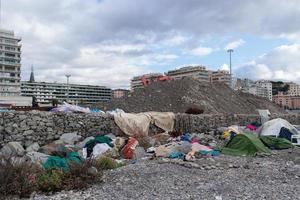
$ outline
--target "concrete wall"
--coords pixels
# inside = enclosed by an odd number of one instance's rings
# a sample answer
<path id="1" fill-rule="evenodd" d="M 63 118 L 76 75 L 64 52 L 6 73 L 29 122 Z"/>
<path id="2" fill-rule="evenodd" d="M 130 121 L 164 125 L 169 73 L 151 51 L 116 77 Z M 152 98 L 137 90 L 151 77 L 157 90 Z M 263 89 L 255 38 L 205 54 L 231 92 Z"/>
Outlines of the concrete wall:
<path id="1" fill-rule="evenodd" d="M 113 133 L 119 135 L 121 132 L 115 124 L 112 116 L 106 114 L 102 115 L 96 114 L 90 114 L 56 113 L 32 111 L 33 112 L 18 112 L 0 113 L 0 146 L 11 141 L 17 141 L 22 142 L 23 145 L 28 146 L 33 142 L 37 142 L 41 145 L 48 143 L 59 138 L 63 133 L 76 132 L 84 137 L 93 135 Z M 259 115 L 198 115 L 176 114 L 175 129 L 179 131 L 188 132 L 203 132 L 220 127 L 236 124 L 241 125 L 245 125 L 254 120 L 259 120 Z M 293 124 L 300 124 L 300 115 L 285 115 L 280 117 L 285 118 Z M 152 129 L 151 132 L 156 132 L 158 129 Z M 274 119 L 279 116 L 273 116 Z"/>

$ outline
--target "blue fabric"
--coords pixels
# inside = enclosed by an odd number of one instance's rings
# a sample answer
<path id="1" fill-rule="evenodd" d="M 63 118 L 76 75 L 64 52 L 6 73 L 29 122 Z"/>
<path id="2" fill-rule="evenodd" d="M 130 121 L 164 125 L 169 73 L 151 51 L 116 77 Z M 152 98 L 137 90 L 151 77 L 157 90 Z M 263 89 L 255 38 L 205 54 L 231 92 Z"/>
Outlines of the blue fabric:
<path id="1" fill-rule="evenodd" d="M 184 159 L 185 155 L 183 153 L 177 152 L 172 152 L 169 156 L 169 158 L 174 159 L 179 158 L 180 159 Z"/>
<path id="2" fill-rule="evenodd" d="M 214 156 L 218 156 L 219 155 L 219 151 L 216 150 L 208 151 L 203 150 L 199 152 L 200 154 L 204 155 L 208 156 L 206 155 Z"/>
<path id="3" fill-rule="evenodd" d="M 291 137 L 293 134 L 289 131 L 290 130 L 284 127 L 282 127 L 279 134 L 279 138 L 284 138 L 290 141 L 291 141 Z"/>
<path id="4" fill-rule="evenodd" d="M 190 134 L 186 133 L 181 136 L 181 141 L 186 141 L 191 142 L 191 138 Z"/>

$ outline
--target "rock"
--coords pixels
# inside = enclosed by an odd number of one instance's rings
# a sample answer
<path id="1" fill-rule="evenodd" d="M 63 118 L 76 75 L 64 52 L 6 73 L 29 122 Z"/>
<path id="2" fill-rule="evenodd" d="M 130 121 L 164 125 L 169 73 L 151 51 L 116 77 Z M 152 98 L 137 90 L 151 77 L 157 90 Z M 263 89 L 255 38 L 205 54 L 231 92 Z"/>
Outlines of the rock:
<path id="1" fill-rule="evenodd" d="M 33 152 L 29 152 L 25 155 L 31 160 L 31 162 L 35 163 L 39 163 L 42 164 L 46 162 L 49 156 L 50 155 L 45 155 L 47 154 L 31 151 Z"/>
<path id="2" fill-rule="evenodd" d="M 88 137 L 83 140 L 84 141 L 79 142 L 76 146 L 80 148 L 84 148 L 85 145 L 88 141 L 96 139 L 92 136 L 90 137 Z"/>
<path id="3" fill-rule="evenodd" d="M 8 158 L 8 157 L 15 156 L 23 156 L 25 153 L 25 151 L 22 145 L 18 142 L 10 142 L 4 146 L 1 150 L 0 153 L 4 156 Z"/>
<path id="4" fill-rule="evenodd" d="M 81 136 L 80 136 L 75 133 L 66 133 L 64 134 L 60 137 L 60 141 L 61 140 L 66 144 L 74 145 L 74 143 L 79 141 L 81 138 Z"/>
<path id="5" fill-rule="evenodd" d="M 38 143 L 34 142 L 36 143 L 31 144 L 30 146 L 26 148 L 26 152 L 34 152 L 32 151 L 37 152 L 38 151 L 40 147 Z"/>
<path id="6" fill-rule="evenodd" d="M 87 171 L 88 173 L 89 174 L 95 176 L 98 174 L 98 170 L 94 167 L 90 167 L 90 169 L 89 167 Z"/>

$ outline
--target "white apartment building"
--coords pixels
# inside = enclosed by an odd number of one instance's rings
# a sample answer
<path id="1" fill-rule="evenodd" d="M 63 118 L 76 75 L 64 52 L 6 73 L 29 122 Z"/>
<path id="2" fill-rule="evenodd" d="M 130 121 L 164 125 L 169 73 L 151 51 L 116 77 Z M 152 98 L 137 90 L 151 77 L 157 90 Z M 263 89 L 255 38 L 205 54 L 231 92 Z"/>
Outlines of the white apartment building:
<path id="1" fill-rule="evenodd" d="M 209 79 L 209 71 L 205 69 L 207 68 L 203 66 L 185 66 L 187 67 L 178 68 L 180 69 L 171 70 L 166 73 L 166 75 L 171 77 L 172 78 L 176 80 L 176 79 L 180 79 L 184 77 L 189 77 L 197 79 L 201 81 L 207 82 L 211 81 Z"/>
<path id="2" fill-rule="evenodd" d="M 36 97 L 37 102 L 41 104 L 47 104 L 51 103 L 54 99 L 60 102 L 67 101 L 67 99 L 69 103 L 80 104 L 91 104 L 108 101 L 111 99 L 112 94 L 111 89 L 103 86 L 82 85 L 76 84 L 69 84 L 69 86 L 64 83 L 55 83 L 39 82 L 21 81 L 21 96 Z"/>
<path id="3" fill-rule="evenodd" d="M 0 28 L 0 97 L 16 96 L 20 96 L 20 88 L 21 58 L 21 38 L 15 36 L 13 31 L 8 31 Z"/>
<path id="4" fill-rule="evenodd" d="M 263 88 L 265 91 L 257 95 L 263 97 L 264 97 L 270 100 L 271 102 L 272 100 L 272 96 L 273 98 L 272 91 L 272 85 L 271 81 L 267 80 L 259 80 L 261 81 L 256 81 L 256 86 Z"/>
<path id="5" fill-rule="evenodd" d="M 300 96 L 300 86 L 298 84 L 291 82 L 286 84 L 290 85 L 289 86 L 288 95 L 293 96 Z"/>

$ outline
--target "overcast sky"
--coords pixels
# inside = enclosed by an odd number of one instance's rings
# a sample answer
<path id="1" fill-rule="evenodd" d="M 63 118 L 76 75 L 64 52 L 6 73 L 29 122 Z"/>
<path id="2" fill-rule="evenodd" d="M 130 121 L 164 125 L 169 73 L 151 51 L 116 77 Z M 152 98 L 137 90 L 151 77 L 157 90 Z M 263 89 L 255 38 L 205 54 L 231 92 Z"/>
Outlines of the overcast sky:
<path id="1" fill-rule="evenodd" d="M 204 65 L 211 69 L 228 69 L 228 55 L 225 49 L 234 48 L 233 59 L 234 74 L 241 77 L 255 79 L 271 79 L 295 81 L 300 80 L 300 0 L 146 0 L 2 0 L 2 27 L 13 31 L 22 38 L 22 80 L 28 80 L 31 66 L 33 64 L 37 81 L 51 81 L 66 82 L 65 74 L 71 74 L 71 83 L 78 83 L 104 85 L 115 88 L 119 87 L 124 88 L 128 87 L 130 79 L 136 75 L 152 72 L 164 72 L 183 65 L 194 64 Z"/>

